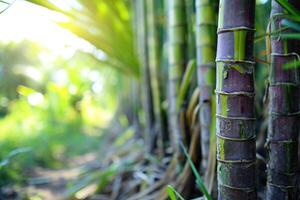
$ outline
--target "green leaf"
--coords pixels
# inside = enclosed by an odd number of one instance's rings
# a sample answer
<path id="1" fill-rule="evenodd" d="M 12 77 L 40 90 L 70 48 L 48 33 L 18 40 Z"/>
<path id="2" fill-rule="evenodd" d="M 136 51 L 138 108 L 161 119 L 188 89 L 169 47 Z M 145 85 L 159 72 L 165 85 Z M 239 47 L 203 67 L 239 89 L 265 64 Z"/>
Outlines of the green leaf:
<path id="1" fill-rule="evenodd" d="M 112 2 L 111 0 L 95 1 L 85 1 L 77 0 L 77 3 L 81 5 L 80 9 L 73 7 L 67 10 L 65 9 L 59 4 L 50 0 L 26 0 L 30 2 L 60 13 L 68 17 L 68 21 L 62 22 L 55 22 L 62 27 L 70 31 L 74 34 L 90 43 L 105 54 L 105 60 L 100 60 L 109 64 L 105 66 L 113 67 L 122 72 L 126 72 L 128 75 L 139 76 L 140 72 L 138 60 L 135 49 L 133 33 L 131 27 L 132 25 L 130 20 L 131 18 L 130 8 L 129 4 L 121 0 L 116 0 Z"/>
<path id="2" fill-rule="evenodd" d="M 65 14 L 67 13 L 65 12 L 61 9 L 48 1 L 44 0 L 27 0 L 28 2 L 44 7 L 50 10 L 51 10 Z"/>
<path id="3" fill-rule="evenodd" d="M 15 3 L 16 0 L 11 1 L 7 2 L 7 1 L 0 0 L 0 3 L 5 4 L 6 4 L 6 8 L 5 5 L 3 8 L 3 5 L 0 11 L 0 14 L 4 12 L 9 8 L 11 7 L 13 3 Z"/>
<path id="4" fill-rule="evenodd" d="M 287 26 L 297 31 L 300 31 L 300 24 L 289 20 L 285 20 L 285 18 L 282 22 L 282 24 Z"/>
<path id="5" fill-rule="evenodd" d="M 180 142 L 180 145 L 187 159 L 194 174 L 196 178 L 196 183 L 199 188 L 206 198 L 208 200 L 212 200 L 212 198 L 207 189 L 201 177 L 196 168 L 187 151 L 182 142 Z"/>
<path id="6" fill-rule="evenodd" d="M 300 16 L 300 11 L 299 11 L 296 9 L 289 3 L 285 0 L 276 0 L 277 2 L 278 3 L 289 13 L 292 15 L 296 16 Z"/>
<path id="7" fill-rule="evenodd" d="M 12 151 L 1 161 L 0 162 L 0 170 L 3 166 L 4 167 L 11 163 L 12 158 L 13 158 L 18 155 L 21 154 L 26 153 L 31 151 L 32 149 L 28 147 L 23 147 L 25 148 L 18 148 Z"/>
<path id="8" fill-rule="evenodd" d="M 173 200 L 177 200 L 176 196 L 177 197 L 180 199 L 178 200 L 184 200 L 184 198 L 177 192 L 173 186 L 169 185 L 167 187 L 167 192 L 169 196 L 170 199 Z"/>
<path id="9" fill-rule="evenodd" d="M 283 65 L 283 69 L 294 69 L 300 67 L 300 60 L 293 60 L 295 61 L 291 61 Z"/>
<path id="10" fill-rule="evenodd" d="M 183 102 L 187 92 L 188 87 L 196 70 L 196 63 L 195 59 L 192 59 L 188 64 L 187 68 L 186 69 L 182 80 L 181 83 L 178 94 L 177 102 L 176 103 L 177 109 L 179 109 Z"/>
<path id="11" fill-rule="evenodd" d="M 88 173 L 87 172 L 85 176 L 79 178 L 79 179 L 72 183 L 71 184 L 71 185 L 65 193 L 64 196 L 68 198 L 72 197 L 73 196 L 79 191 L 87 187 L 92 184 L 97 183 L 98 187 L 100 191 L 107 185 L 109 184 L 109 178 L 110 178 L 118 174 L 118 173 L 121 169 L 122 165 L 121 164 L 123 163 L 114 163 L 107 168 L 103 170 L 95 171 Z"/>
<path id="12" fill-rule="evenodd" d="M 286 34 L 280 34 L 280 37 L 286 39 L 300 39 L 300 34 L 298 33 L 288 33 Z"/>

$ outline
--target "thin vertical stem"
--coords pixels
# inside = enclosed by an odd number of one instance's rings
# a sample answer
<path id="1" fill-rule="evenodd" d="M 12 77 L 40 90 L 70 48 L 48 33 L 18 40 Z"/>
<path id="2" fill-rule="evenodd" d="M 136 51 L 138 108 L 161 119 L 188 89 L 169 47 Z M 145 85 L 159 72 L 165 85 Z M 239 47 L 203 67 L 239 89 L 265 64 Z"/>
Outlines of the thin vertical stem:
<path id="1" fill-rule="evenodd" d="M 163 156 L 164 152 L 164 148 L 163 133 L 164 133 L 162 117 L 162 103 L 160 87 L 161 82 L 159 78 L 160 64 L 160 56 L 159 41 L 158 28 L 156 22 L 156 15 L 155 10 L 156 0 L 147 0 L 147 14 L 148 36 L 148 49 L 149 49 L 148 53 L 149 61 L 148 59 L 150 69 L 151 79 L 151 86 L 153 97 L 154 110 L 155 118 L 155 133 L 158 137 L 157 144 L 158 142 L 159 152 L 160 156 Z"/>
<path id="2" fill-rule="evenodd" d="M 186 62 L 186 52 L 185 54 L 186 46 L 186 17 L 185 0 L 168 0 L 168 46 L 169 50 L 168 54 L 169 76 L 169 109 L 170 119 L 169 117 L 170 125 L 170 131 L 172 135 L 173 148 L 175 152 L 179 153 L 180 149 L 179 145 L 182 138 L 181 133 L 181 129 L 179 117 L 179 111 L 176 106 L 177 96 L 181 79 Z"/>
<path id="3" fill-rule="evenodd" d="M 137 24 L 138 24 L 137 28 L 138 36 L 138 49 L 140 61 L 142 68 L 143 73 L 144 99 L 143 104 L 144 102 L 144 109 L 146 121 L 146 134 L 145 138 L 147 145 L 147 150 L 149 153 L 153 153 L 155 146 L 155 135 L 153 134 L 154 124 L 155 122 L 153 106 L 153 96 L 151 88 L 151 84 L 150 71 L 148 63 L 149 57 L 148 59 L 147 37 L 148 37 L 147 32 L 146 19 L 145 8 L 146 10 L 145 0 L 136 0 Z"/>
<path id="4" fill-rule="evenodd" d="M 217 21 L 217 15 L 215 11 L 215 2 L 208 0 L 196 0 L 196 41 L 198 81 L 199 88 L 201 92 L 200 95 L 200 114 L 201 136 L 201 144 L 202 162 L 202 166 L 204 170 L 207 168 L 209 152 L 210 133 L 211 117 L 211 104 L 212 96 L 215 85 L 215 75 L 216 71 L 215 67 L 216 49 L 216 41 Z"/>

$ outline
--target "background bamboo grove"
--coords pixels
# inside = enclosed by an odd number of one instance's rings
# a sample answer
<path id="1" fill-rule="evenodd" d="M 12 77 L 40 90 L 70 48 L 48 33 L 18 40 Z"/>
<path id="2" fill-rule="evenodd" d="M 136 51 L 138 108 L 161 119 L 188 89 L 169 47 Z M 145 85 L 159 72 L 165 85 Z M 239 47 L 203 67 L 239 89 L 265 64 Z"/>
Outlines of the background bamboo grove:
<path id="1" fill-rule="evenodd" d="M 92 52 L 81 52 L 79 59 L 83 63 L 88 60 L 113 71 L 112 75 L 118 84 L 113 86 L 114 92 L 115 112 L 99 141 L 100 145 L 96 164 L 84 168 L 66 187 L 63 195 L 63 199 L 105 199 L 148 200 L 183 199 L 254 200 L 258 199 L 275 200 L 300 200 L 299 173 L 300 93 L 300 0 L 163 0 L 76 0 L 67 7 L 54 0 L 26 0 L 32 4 L 38 5 L 59 14 L 66 20 L 55 23 L 87 42 L 104 56 L 100 56 Z M 0 155 L 0 171 L 0 180 L 3 176 L 7 182 L 0 182 L 0 187 L 7 189 L 6 184 L 25 187 L 31 184 L 25 179 L 17 179 L 6 163 L 20 151 L 14 152 Z M 83 105 L 82 100 L 88 88 L 75 96 L 69 96 L 73 103 L 67 104 L 80 117 L 85 108 L 78 110 L 75 104 Z M 54 117 L 49 120 L 49 127 L 53 127 L 63 119 Z M 26 87 L 17 86 L 23 95 L 34 92 Z M 4 189 L 0 189 L 0 199 L 9 199 Z M 15 189 L 19 200 L 26 191 Z M 45 94 L 51 92 L 51 86 L 47 87 Z M 40 179 L 32 184 L 38 188 Z M 89 98 L 101 98 L 101 96 L 90 95 Z M 25 169 L 34 169 L 30 164 Z M 21 148 L 21 154 L 28 151 Z M 3 94 L 8 96 L 6 87 Z M 14 6 L 12 1 L 6 5 Z M 12 151 L 19 146 L 12 146 Z M 54 158 L 48 162 L 54 162 Z"/>

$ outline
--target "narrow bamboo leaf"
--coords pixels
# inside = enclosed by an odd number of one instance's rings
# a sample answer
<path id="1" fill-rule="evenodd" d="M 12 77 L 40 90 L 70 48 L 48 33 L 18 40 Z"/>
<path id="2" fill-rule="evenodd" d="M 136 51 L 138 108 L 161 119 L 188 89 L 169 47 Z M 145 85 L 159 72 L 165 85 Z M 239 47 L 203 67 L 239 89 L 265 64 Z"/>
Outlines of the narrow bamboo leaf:
<path id="1" fill-rule="evenodd" d="M 134 131 L 132 127 L 130 127 L 127 129 L 117 137 L 113 144 L 114 146 L 119 147 L 123 145 L 124 145 L 124 143 L 134 136 Z"/>
<path id="2" fill-rule="evenodd" d="M 109 179 L 115 176 L 123 170 L 126 170 L 130 164 L 131 163 L 121 162 L 119 163 L 114 163 L 107 168 L 101 171 L 93 171 L 87 174 L 74 182 L 71 185 L 65 193 L 64 195 L 67 199 L 73 196 L 78 192 L 92 184 L 97 184 L 97 190 L 101 191 L 102 189 L 110 183 Z"/>
<path id="3" fill-rule="evenodd" d="M 197 105 L 199 101 L 200 90 L 199 87 L 196 87 L 189 100 L 187 109 L 186 114 L 187 118 L 189 122 L 189 124 L 192 124 L 194 111 L 197 106 Z"/>
<path id="4" fill-rule="evenodd" d="M 283 27 L 278 30 L 274 31 L 270 33 L 269 32 L 256 36 L 255 37 L 255 42 L 257 42 L 263 39 L 264 39 L 269 36 L 278 36 L 282 34 L 282 32 L 286 30 L 287 28 L 288 27 Z"/>
<path id="5" fill-rule="evenodd" d="M 76 35 L 86 40 L 92 44 L 98 49 L 104 52 L 107 60 L 111 60 L 108 62 L 114 64 L 112 66 L 130 75 L 139 76 L 139 66 L 133 45 L 132 31 L 130 27 L 129 12 L 129 8 L 125 2 L 124 4 L 121 0 L 117 1 L 120 5 L 116 7 L 116 2 L 106 1 L 101 2 L 95 1 L 79 1 L 78 3 L 82 6 L 80 10 L 73 8 L 67 10 L 60 6 L 58 3 L 47 0 L 27 0 L 27 1 L 35 4 L 63 14 L 69 18 L 67 22 L 55 22 L 62 27 L 70 31 Z M 104 8 L 112 12 L 100 12 Z M 124 49 L 128 49 L 125 52 Z"/>
<path id="6" fill-rule="evenodd" d="M 283 19 L 282 24 L 287 26 L 297 31 L 300 31 L 300 27 L 299 23 L 293 22 L 289 20 L 284 20 Z"/>
<path id="7" fill-rule="evenodd" d="M 188 153 L 186 149 L 182 143 L 180 143 L 180 145 L 187 159 L 194 174 L 196 178 L 196 183 L 201 191 L 203 193 L 207 200 L 212 200 L 212 198 L 210 194 L 209 194 L 207 189 L 202 179 L 195 166 Z"/>
<path id="8" fill-rule="evenodd" d="M 0 0 L 0 3 L 3 3 L 9 5 L 11 3 L 9 2 L 5 2 L 7 1 Z"/>
<path id="9" fill-rule="evenodd" d="M 88 186 L 95 182 L 95 179 L 98 178 L 98 173 L 97 175 L 91 174 L 93 175 L 89 175 L 82 178 L 80 180 L 70 187 L 68 189 L 65 193 L 64 195 L 66 198 L 70 198 L 75 195 L 75 193 Z"/>
<path id="10" fill-rule="evenodd" d="M 172 187 L 174 186 L 168 185 L 167 187 L 167 191 L 168 195 L 171 200 L 177 200 L 176 195 L 179 199 L 180 200 L 184 200 L 184 198 Z"/>
<path id="11" fill-rule="evenodd" d="M 15 3 L 16 0 L 14 0 L 10 2 L 0 0 L 0 3 L 6 4 L 6 7 L 1 9 L 3 10 L 0 11 L 0 14 L 4 12 L 9 8 L 11 7 L 13 3 Z"/>
<path id="12" fill-rule="evenodd" d="M 4 167 L 11 163 L 11 160 L 16 156 L 20 154 L 27 153 L 31 151 L 32 151 L 32 149 L 28 147 L 23 147 L 25 148 L 18 148 L 12 151 L 1 161 L 0 162 L 0 170 L 3 166 Z"/>
<path id="13" fill-rule="evenodd" d="M 190 60 L 184 74 L 184 76 L 181 83 L 178 95 L 177 102 L 177 108 L 178 110 L 181 106 L 187 93 L 187 90 L 190 83 L 192 79 L 194 72 L 195 74 L 196 67 L 196 63 L 194 59 L 193 59 L 191 60 Z"/>
<path id="14" fill-rule="evenodd" d="M 280 38 L 281 37 L 285 39 L 300 39 L 300 34 L 298 33 L 291 33 L 287 34 L 289 33 L 286 34 L 282 33 L 284 34 L 280 34 Z"/>
<path id="15" fill-rule="evenodd" d="M 58 7 L 48 1 L 42 0 L 27 0 L 27 1 L 32 3 L 46 8 L 50 10 L 51 10 L 65 14 L 67 14 L 67 13 Z"/>
<path id="16" fill-rule="evenodd" d="M 298 16 L 290 15 L 288 15 L 286 16 L 283 17 L 285 18 L 295 22 L 300 22 L 300 16 L 296 15 Z"/>
<path id="17" fill-rule="evenodd" d="M 283 69 L 294 69 L 300 67 L 300 60 L 296 60 L 298 61 L 292 61 L 287 63 L 283 65 Z"/>
<path id="18" fill-rule="evenodd" d="M 300 11 L 299 11 L 296 9 L 289 3 L 285 0 L 276 0 L 277 2 L 278 3 L 291 14 L 295 16 L 300 16 Z"/>

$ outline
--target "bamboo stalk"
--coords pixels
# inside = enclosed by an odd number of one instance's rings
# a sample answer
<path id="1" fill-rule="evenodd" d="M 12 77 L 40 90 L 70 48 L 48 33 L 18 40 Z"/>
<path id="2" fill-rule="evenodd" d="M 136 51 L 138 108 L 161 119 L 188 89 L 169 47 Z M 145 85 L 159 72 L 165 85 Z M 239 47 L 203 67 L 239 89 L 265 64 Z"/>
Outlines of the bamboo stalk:
<path id="1" fill-rule="evenodd" d="M 286 200 L 284 199 L 294 200 L 298 199 L 297 183 L 298 161 L 298 138 L 300 126 L 300 68 L 283 69 L 286 63 L 295 62 L 299 60 L 300 50 L 300 41 L 293 39 L 285 39 L 278 36 L 271 36 L 271 66 L 269 78 L 270 85 L 269 90 L 269 118 L 268 141 L 269 158 L 267 166 L 268 168 L 267 191 L 267 200 Z M 281 29 L 283 25 L 281 24 L 286 15 L 284 9 L 274 0 L 272 1 L 271 24 L 271 31 L 275 32 Z M 289 0 L 288 2 L 296 8 L 300 10 L 300 2 L 297 0 Z M 283 33 L 295 33 L 295 30 L 291 29 L 287 29 L 279 32 Z"/>
<path id="2" fill-rule="evenodd" d="M 175 153 L 179 153 L 180 149 L 179 144 L 182 139 L 181 130 L 179 119 L 179 111 L 176 106 L 177 98 L 179 87 L 183 72 L 186 62 L 186 52 L 185 54 L 186 46 L 186 20 L 185 5 L 185 1 L 181 0 L 168 0 L 168 46 L 169 50 L 168 54 L 169 76 L 169 112 L 170 132 L 172 136 L 172 145 Z"/>
<path id="3" fill-rule="evenodd" d="M 194 28 L 195 24 L 195 0 L 185 0 L 186 7 L 186 11 L 187 15 L 186 14 L 187 20 L 187 56 L 187 60 L 189 60 L 194 59 L 196 55 L 196 51 L 195 40 L 196 39 L 195 34 Z"/>
<path id="4" fill-rule="evenodd" d="M 219 10 L 218 33 L 217 60 L 216 111 L 217 156 L 218 164 L 217 170 L 218 172 L 218 200 L 239 200 L 243 199 L 252 200 L 257 199 L 255 183 L 256 181 L 255 174 L 256 150 L 255 143 L 255 130 L 254 97 L 255 93 L 254 84 L 254 58 L 253 54 L 254 32 L 255 0 L 221 0 Z"/>
<path id="5" fill-rule="evenodd" d="M 145 138 L 147 147 L 147 151 L 150 153 L 154 153 L 155 143 L 155 136 L 153 133 L 155 121 L 153 103 L 153 96 L 151 88 L 151 84 L 150 71 L 148 61 L 149 59 L 148 54 L 147 41 L 148 33 L 147 35 L 146 16 L 145 12 L 146 10 L 145 0 L 136 0 L 135 4 L 136 6 L 137 25 L 138 39 L 138 49 L 139 53 L 140 63 L 142 67 L 143 75 L 144 96 L 143 103 L 146 121 L 146 128 L 145 132 L 146 132 Z"/>
<path id="6" fill-rule="evenodd" d="M 215 11 L 215 2 L 208 0 L 196 0 L 196 48 L 197 52 L 198 80 L 198 85 L 201 92 L 200 99 L 200 114 L 201 136 L 202 169 L 206 170 L 208 161 L 209 153 L 209 145 L 211 118 L 211 100 L 213 92 L 215 85 L 215 73 L 216 43 L 217 19 L 217 15 Z"/>
<path id="7" fill-rule="evenodd" d="M 162 105 L 161 90 L 160 92 L 161 87 L 160 84 L 161 84 L 159 76 L 160 68 L 160 56 L 159 41 L 158 28 L 156 22 L 156 17 L 155 10 L 156 0 L 147 0 L 147 12 L 148 34 L 148 44 L 149 52 L 148 50 L 149 61 L 148 59 L 150 69 L 151 79 L 151 87 L 153 95 L 153 99 L 155 119 L 155 133 L 158 137 L 157 141 L 159 149 L 159 153 L 161 157 L 164 155 L 164 150 L 166 146 L 165 142 L 163 141 L 164 137 L 163 135 L 165 131 L 164 129 L 162 115 Z"/>

